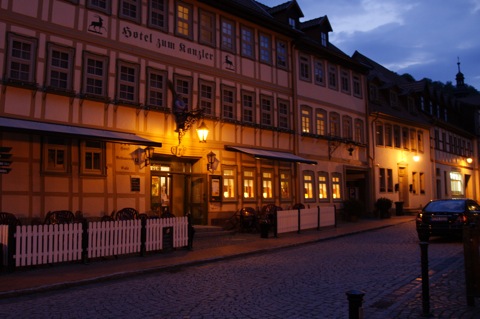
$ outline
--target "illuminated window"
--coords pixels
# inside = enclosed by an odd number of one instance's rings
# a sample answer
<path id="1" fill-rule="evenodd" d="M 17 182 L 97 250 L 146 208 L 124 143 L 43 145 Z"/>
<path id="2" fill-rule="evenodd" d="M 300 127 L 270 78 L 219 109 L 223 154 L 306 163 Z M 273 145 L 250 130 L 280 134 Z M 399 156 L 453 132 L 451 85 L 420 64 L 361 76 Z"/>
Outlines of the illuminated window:
<path id="1" fill-rule="evenodd" d="M 265 199 L 273 199 L 273 172 L 271 171 L 266 171 L 262 173 L 262 198 Z"/>
<path id="2" fill-rule="evenodd" d="M 326 172 L 319 172 L 318 175 L 318 192 L 319 200 L 323 201 L 328 200 L 329 200 L 328 193 L 328 173 Z"/>
<path id="3" fill-rule="evenodd" d="M 311 118 L 312 112 L 311 108 L 306 106 L 302 106 L 301 115 L 302 129 L 302 133 L 311 133 Z"/>
<path id="4" fill-rule="evenodd" d="M 290 200 L 291 198 L 291 186 L 290 188 L 291 182 L 291 173 L 288 171 L 281 171 L 280 174 L 280 199 L 283 200 Z"/>
<path id="5" fill-rule="evenodd" d="M 461 173 L 457 172 L 450 172 L 450 178 L 451 190 L 452 196 L 461 196 L 464 194 L 463 185 L 463 181 Z"/>
<path id="6" fill-rule="evenodd" d="M 193 10 L 191 5 L 188 5 L 184 3 L 178 3 L 176 9 L 176 35 L 190 39 L 192 39 Z"/>
<path id="7" fill-rule="evenodd" d="M 313 201 L 315 200 L 314 191 L 314 173 L 310 171 L 305 171 L 303 175 L 304 195 L 305 200 L 308 201 Z"/>
<path id="8" fill-rule="evenodd" d="M 224 167 L 222 166 L 223 188 L 223 196 L 224 200 L 229 201 L 227 200 L 234 201 L 236 198 L 236 169 L 234 168 Z"/>
<path id="9" fill-rule="evenodd" d="M 332 197 L 334 201 L 337 201 L 342 200 L 341 183 L 342 183 L 341 178 L 341 174 L 337 173 L 332 173 Z"/>
<path id="10" fill-rule="evenodd" d="M 316 134 L 324 136 L 327 134 L 326 129 L 327 114 L 325 110 L 319 109 L 317 109 L 316 114 Z"/>
<path id="11" fill-rule="evenodd" d="M 247 168 L 243 168 L 243 195 L 244 199 L 255 199 L 255 171 L 251 169 Z"/>
<path id="12" fill-rule="evenodd" d="M 364 124 L 363 120 L 359 119 L 355 119 L 354 124 L 354 138 L 355 142 L 362 143 L 364 143 L 365 138 L 364 137 Z"/>

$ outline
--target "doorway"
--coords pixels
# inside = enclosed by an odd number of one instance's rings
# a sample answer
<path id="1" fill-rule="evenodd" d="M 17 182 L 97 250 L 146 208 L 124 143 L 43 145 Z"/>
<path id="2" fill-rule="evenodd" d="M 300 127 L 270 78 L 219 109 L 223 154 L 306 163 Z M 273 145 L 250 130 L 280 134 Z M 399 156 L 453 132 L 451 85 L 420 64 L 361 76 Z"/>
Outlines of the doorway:
<path id="1" fill-rule="evenodd" d="M 399 197 L 399 201 L 402 202 L 404 207 L 408 207 L 409 205 L 409 193 L 408 176 L 408 172 L 407 167 L 401 166 L 402 167 L 398 167 L 398 180 L 399 188 L 398 186 Z"/>
<path id="2" fill-rule="evenodd" d="M 182 159 L 182 161 L 158 162 L 152 163 L 150 168 L 151 174 L 151 210 L 160 215 L 167 210 L 177 217 L 185 216 L 189 211 L 192 215 L 193 223 L 199 225 L 208 225 L 208 219 L 207 182 L 207 174 L 191 174 L 192 166 L 196 161 L 188 162 Z"/>

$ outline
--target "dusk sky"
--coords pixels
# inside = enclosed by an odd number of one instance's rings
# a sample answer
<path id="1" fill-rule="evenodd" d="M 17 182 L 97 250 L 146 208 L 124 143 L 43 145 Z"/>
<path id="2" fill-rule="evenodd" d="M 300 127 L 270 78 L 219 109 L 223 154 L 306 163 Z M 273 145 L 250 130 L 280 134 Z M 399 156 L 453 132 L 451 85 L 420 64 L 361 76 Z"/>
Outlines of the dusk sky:
<path id="1" fill-rule="evenodd" d="M 317 0 L 296 0 L 305 16 L 301 22 L 324 16 L 328 17 L 333 30 L 330 34 L 330 42 L 350 56 L 357 51 L 398 74 L 410 73 L 416 80 L 427 78 L 444 83 L 449 81 L 455 84 L 455 76 L 458 72 L 457 59 L 459 57 L 461 71 L 465 77 L 465 83 L 474 87 L 480 91 L 480 0 Z M 287 2 L 286 0 L 260 0 L 259 2 L 271 7 Z"/>

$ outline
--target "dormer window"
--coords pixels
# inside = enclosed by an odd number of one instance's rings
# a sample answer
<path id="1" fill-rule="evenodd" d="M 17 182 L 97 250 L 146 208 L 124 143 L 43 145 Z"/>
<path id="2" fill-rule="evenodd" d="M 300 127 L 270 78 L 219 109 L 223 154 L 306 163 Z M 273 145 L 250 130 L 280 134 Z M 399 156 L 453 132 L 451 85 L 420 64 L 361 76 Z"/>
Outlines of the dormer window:
<path id="1" fill-rule="evenodd" d="M 290 27 L 295 28 L 296 28 L 296 20 L 292 18 L 289 18 L 288 24 L 289 22 Z"/>
<path id="2" fill-rule="evenodd" d="M 321 45 L 325 47 L 327 46 L 328 39 L 327 37 L 327 33 L 323 32 L 321 32 Z"/>

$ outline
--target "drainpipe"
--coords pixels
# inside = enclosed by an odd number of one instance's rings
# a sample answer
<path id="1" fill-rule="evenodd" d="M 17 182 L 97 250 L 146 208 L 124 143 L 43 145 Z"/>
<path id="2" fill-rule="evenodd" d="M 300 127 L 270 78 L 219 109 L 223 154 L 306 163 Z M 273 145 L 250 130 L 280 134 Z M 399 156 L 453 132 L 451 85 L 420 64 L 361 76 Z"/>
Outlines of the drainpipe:
<path id="1" fill-rule="evenodd" d="M 292 126 L 294 133 L 293 142 L 294 154 L 298 156 L 299 150 L 300 136 L 297 132 L 298 115 L 298 111 L 297 107 L 298 103 L 297 92 L 297 84 L 296 77 L 297 67 L 296 60 L 296 46 L 293 40 L 291 43 L 291 53 L 292 59 L 291 63 L 292 67 L 291 66 L 292 97 L 293 121 Z M 295 187 L 293 196 L 294 200 L 294 203 L 301 203 L 300 193 L 300 189 L 304 189 L 301 186 L 301 182 L 299 178 L 299 166 L 302 164 L 295 163 L 293 174 L 293 178 L 295 181 Z"/>

